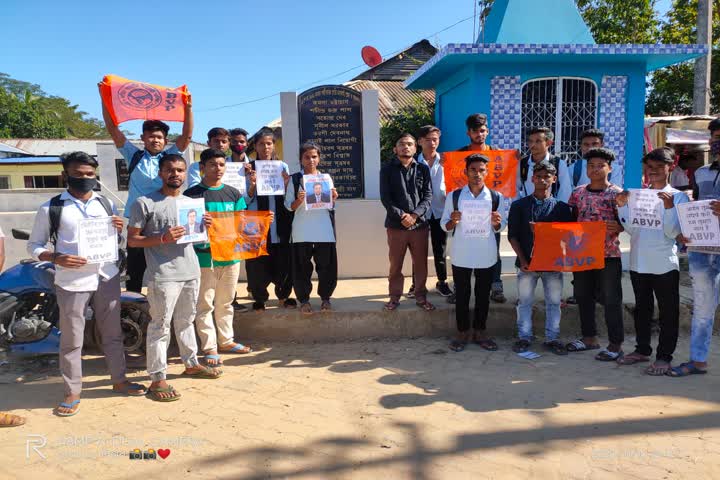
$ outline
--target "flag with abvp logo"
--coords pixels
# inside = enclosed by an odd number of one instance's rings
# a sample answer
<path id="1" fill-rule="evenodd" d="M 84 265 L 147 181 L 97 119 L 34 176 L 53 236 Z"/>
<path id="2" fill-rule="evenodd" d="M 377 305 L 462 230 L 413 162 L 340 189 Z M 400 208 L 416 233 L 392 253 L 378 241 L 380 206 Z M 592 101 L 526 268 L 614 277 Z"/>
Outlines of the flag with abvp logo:
<path id="1" fill-rule="evenodd" d="M 605 267 L 604 254 L 604 246 L 606 235 L 606 226 L 604 222 L 540 222 L 534 224 L 534 243 L 531 262 L 529 267 L 531 271 L 549 271 L 572 272 L 601 269 Z"/>

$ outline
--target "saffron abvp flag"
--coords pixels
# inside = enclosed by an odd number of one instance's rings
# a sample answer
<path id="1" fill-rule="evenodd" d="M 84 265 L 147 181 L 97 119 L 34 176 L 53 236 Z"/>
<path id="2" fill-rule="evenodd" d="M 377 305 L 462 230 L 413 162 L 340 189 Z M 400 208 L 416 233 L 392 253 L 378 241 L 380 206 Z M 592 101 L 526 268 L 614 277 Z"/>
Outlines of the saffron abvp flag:
<path id="1" fill-rule="evenodd" d="M 100 90 L 103 103 L 107 109 L 116 125 L 126 121 L 140 119 L 144 120 L 183 121 L 185 114 L 185 106 L 190 95 L 185 85 L 176 88 L 164 87 L 127 79 L 114 75 L 106 75 L 100 85 Z"/>
<path id="2" fill-rule="evenodd" d="M 471 154 L 478 153 L 487 156 L 490 161 L 488 165 L 488 172 L 485 178 L 485 183 L 490 189 L 495 190 L 505 197 L 513 199 L 516 195 L 518 164 L 518 150 L 488 150 L 484 151 L 456 151 L 443 153 L 443 165 L 446 190 L 447 194 L 468 184 L 465 172 L 465 158 Z"/>
<path id="3" fill-rule="evenodd" d="M 573 272 L 605 268 L 604 247 L 606 235 L 606 226 L 604 222 L 541 222 L 534 224 L 534 243 L 531 262 L 529 267 L 531 271 L 550 271 Z"/>
<path id="4" fill-rule="evenodd" d="M 267 241 L 268 233 L 272 219 L 272 213 L 267 211 L 246 211 L 216 212 L 209 212 L 214 219 L 208 231 L 212 259 L 216 261 L 222 261 L 245 260 L 267 255 Z"/>

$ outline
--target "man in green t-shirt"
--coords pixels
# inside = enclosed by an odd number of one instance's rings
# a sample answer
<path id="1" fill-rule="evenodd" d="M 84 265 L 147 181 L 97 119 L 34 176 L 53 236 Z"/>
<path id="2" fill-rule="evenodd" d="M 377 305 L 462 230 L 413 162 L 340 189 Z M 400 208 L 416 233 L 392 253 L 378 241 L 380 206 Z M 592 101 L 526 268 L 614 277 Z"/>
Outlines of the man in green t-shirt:
<path id="1" fill-rule="evenodd" d="M 207 365 L 213 367 L 219 367 L 222 363 L 219 353 L 250 353 L 252 349 L 234 341 L 233 321 L 234 311 L 232 304 L 235 295 L 240 266 L 239 260 L 227 261 L 213 260 L 209 243 L 194 245 L 201 271 L 200 285 L 195 323 Z M 207 212 L 219 212 L 242 211 L 248 207 L 239 191 L 233 187 L 222 183 L 226 160 L 224 152 L 210 148 L 202 151 L 199 166 L 203 181 L 183 192 L 187 197 L 204 199 Z M 213 325 L 213 312 L 215 321 Z"/>

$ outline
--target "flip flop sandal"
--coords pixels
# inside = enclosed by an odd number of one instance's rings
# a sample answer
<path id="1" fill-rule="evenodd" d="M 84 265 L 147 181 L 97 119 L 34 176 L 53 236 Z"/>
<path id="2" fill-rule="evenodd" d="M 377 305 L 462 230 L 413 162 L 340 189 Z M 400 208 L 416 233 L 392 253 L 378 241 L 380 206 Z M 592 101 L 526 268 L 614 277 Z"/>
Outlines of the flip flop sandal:
<path id="1" fill-rule="evenodd" d="M 220 348 L 219 352 L 221 353 L 244 354 L 245 354 L 253 352 L 253 349 L 238 342 L 235 346 L 229 349 L 223 350 L 225 349 Z"/>
<path id="2" fill-rule="evenodd" d="M 60 411 L 56 409 L 56 415 L 63 417 L 70 417 L 76 415 L 79 411 L 79 407 L 80 399 L 70 402 L 72 403 L 61 402 L 58 406 L 66 409 L 70 409 L 70 412 L 65 413 Z"/>
<path id="3" fill-rule="evenodd" d="M 513 344 L 512 351 L 515 353 L 521 353 L 526 352 L 529 348 L 531 344 L 529 341 L 520 339 Z"/>
<path id="4" fill-rule="evenodd" d="M 543 343 L 543 347 L 548 350 L 557 355 L 563 356 L 568 355 L 568 351 L 566 347 L 560 342 L 556 340 L 551 341 Z"/>
<path id="5" fill-rule="evenodd" d="M 11 427 L 15 427 L 23 425 L 26 423 L 26 419 L 23 417 L 17 415 L 5 413 L 0 413 L 0 428 Z"/>
<path id="6" fill-rule="evenodd" d="M 467 342 L 463 342 L 458 340 L 454 340 L 450 342 L 449 348 L 452 350 L 456 352 L 462 352 L 466 347 Z"/>
<path id="7" fill-rule="evenodd" d="M 188 373 L 187 370 L 183 371 L 182 375 L 187 377 L 207 379 L 217 379 L 223 374 L 219 370 L 215 370 L 215 369 L 204 366 L 199 367 L 203 368 L 195 373 Z"/>
<path id="8" fill-rule="evenodd" d="M 604 349 L 595 356 L 595 360 L 606 362 L 619 361 L 623 355 L 623 351 L 617 352 L 611 352 L 605 349 Z"/>
<path id="9" fill-rule="evenodd" d="M 686 362 L 681 364 L 676 367 L 671 367 L 666 374 L 667 376 L 674 377 L 683 377 L 693 375 L 702 375 L 707 373 L 707 370 L 702 370 L 695 366 L 693 362 Z"/>
<path id="10" fill-rule="evenodd" d="M 482 340 L 476 340 L 473 342 L 482 348 L 489 351 L 496 351 L 498 350 L 498 346 L 494 340 L 490 339 L 486 339 Z"/>
<path id="11" fill-rule="evenodd" d="M 667 375 L 670 370 L 671 366 L 669 362 L 661 361 L 656 361 L 646 368 L 645 371 L 646 374 L 652 376 L 663 376 Z"/>
<path id="12" fill-rule="evenodd" d="M 205 354 L 204 357 L 207 366 L 211 368 L 218 367 L 222 366 L 223 364 L 221 360 L 221 356 L 217 354 Z M 206 361 L 208 360 L 213 360 L 217 363 L 211 364 Z"/>
<path id="13" fill-rule="evenodd" d="M 289 309 L 293 309 L 297 308 L 297 301 L 294 299 L 286 299 L 282 304 L 283 308 Z"/>
<path id="14" fill-rule="evenodd" d="M 386 303 L 385 303 L 383 307 L 384 310 L 390 312 L 395 311 L 399 306 L 399 302 L 397 301 L 390 301 Z"/>
<path id="15" fill-rule="evenodd" d="M 579 352 L 591 350 L 595 350 L 600 348 L 600 345 L 589 345 L 585 344 L 582 340 L 579 339 L 574 341 L 567 344 L 565 349 L 569 352 Z"/>
<path id="16" fill-rule="evenodd" d="M 127 396 L 144 396 L 148 390 L 144 386 L 138 383 L 129 383 L 127 387 L 122 390 L 112 390 L 116 393 L 123 394 Z"/>
<path id="17" fill-rule="evenodd" d="M 623 365 L 633 365 L 637 363 L 647 362 L 650 361 L 650 357 L 634 352 L 632 354 L 626 355 L 622 357 L 617 360 L 618 364 Z"/>
<path id="18" fill-rule="evenodd" d="M 425 301 L 417 302 L 415 304 L 426 312 L 430 312 L 435 310 L 436 308 L 433 304 L 426 300 Z"/>
<path id="19" fill-rule="evenodd" d="M 181 396 L 170 384 L 168 387 L 162 388 L 148 389 L 146 395 L 151 399 L 158 402 L 171 402 L 179 400 Z M 174 395 L 169 397 L 164 397 L 157 395 L 160 393 L 170 393 Z"/>
<path id="20" fill-rule="evenodd" d="M 333 310 L 331 302 L 328 300 L 323 300 L 321 306 L 321 312 L 328 313 L 328 312 L 332 312 Z"/>
<path id="21" fill-rule="evenodd" d="M 302 303 L 300 307 L 300 312 L 304 314 L 305 315 L 311 315 L 313 312 L 312 306 L 308 303 Z"/>

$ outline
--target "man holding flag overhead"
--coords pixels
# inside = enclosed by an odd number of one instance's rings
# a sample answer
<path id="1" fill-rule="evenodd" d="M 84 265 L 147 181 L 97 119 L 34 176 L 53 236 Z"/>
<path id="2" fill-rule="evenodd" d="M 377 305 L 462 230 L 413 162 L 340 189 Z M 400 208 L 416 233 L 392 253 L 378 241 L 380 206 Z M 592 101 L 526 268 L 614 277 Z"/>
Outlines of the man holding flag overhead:
<path id="1" fill-rule="evenodd" d="M 127 202 L 125 206 L 125 216 L 129 217 L 132 205 L 138 197 L 147 195 L 162 188 L 162 181 L 159 176 L 159 159 L 167 154 L 178 154 L 184 151 L 191 141 L 193 126 L 192 104 L 189 95 L 185 94 L 184 105 L 184 117 L 182 133 L 176 140 L 175 144 L 168 147 L 167 142 L 167 136 L 169 132 L 169 126 L 160 120 L 148 119 L 143 123 L 141 139 L 144 145 L 144 149 L 139 149 L 129 141 L 120 129 L 116 121 L 117 115 L 112 105 L 107 94 L 108 85 L 105 81 L 98 84 L 102 99 L 103 117 L 106 128 L 116 146 L 127 162 L 129 179 Z M 129 278 L 126 283 L 127 290 L 141 292 L 143 277 L 146 267 L 143 249 L 129 247 L 127 252 L 128 256 L 128 266 L 127 271 Z"/>

